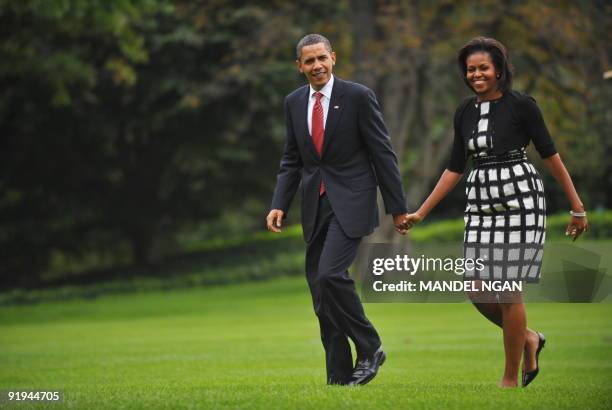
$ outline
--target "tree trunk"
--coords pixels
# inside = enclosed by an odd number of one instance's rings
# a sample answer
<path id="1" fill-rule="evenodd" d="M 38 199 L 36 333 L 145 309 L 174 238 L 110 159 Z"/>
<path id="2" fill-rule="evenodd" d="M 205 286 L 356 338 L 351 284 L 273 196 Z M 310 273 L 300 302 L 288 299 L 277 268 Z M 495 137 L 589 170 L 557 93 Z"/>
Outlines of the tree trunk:
<path id="1" fill-rule="evenodd" d="M 443 131 L 443 138 L 437 130 L 438 138 L 434 138 L 432 125 L 436 120 L 451 124 L 439 110 L 435 112 L 433 104 L 438 102 L 426 88 L 435 87 L 437 78 L 429 73 L 432 69 L 432 39 L 427 37 L 430 33 L 420 33 L 419 29 L 427 31 L 427 26 L 421 23 L 423 10 L 414 4 L 384 5 L 366 1 L 354 0 L 352 4 L 354 27 L 355 80 L 373 88 L 381 104 L 384 116 L 400 166 L 407 193 L 408 210 L 413 212 L 427 195 L 430 187 L 437 178 L 452 142 L 452 130 Z M 379 194 L 378 202 L 382 226 L 367 240 L 375 242 L 402 242 L 402 237 L 396 234 L 392 219 L 384 213 L 384 204 Z M 436 21 L 449 12 L 442 6 L 433 9 Z M 447 66 L 438 69 L 444 73 L 448 71 Z"/>

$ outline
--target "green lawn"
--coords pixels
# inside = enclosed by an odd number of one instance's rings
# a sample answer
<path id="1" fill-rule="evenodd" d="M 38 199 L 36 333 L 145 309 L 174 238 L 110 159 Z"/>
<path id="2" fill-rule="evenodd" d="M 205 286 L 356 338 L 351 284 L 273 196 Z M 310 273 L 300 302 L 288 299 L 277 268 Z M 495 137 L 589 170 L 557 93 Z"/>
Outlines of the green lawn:
<path id="1" fill-rule="evenodd" d="M 87 301 L 79 300 L 0 308 L 0 389 L 62 389 L 65 393 L 65 404 L 46 407 L 59 408 L 244 408 L 494 408 L 498 409 L 571 408 L 609 408 L 612 389 L 612 304 L 529 304 L 529 324 L 545 333 L 549 342 L 541 357 L 542 370 L 537 380 L 527 389 L 500 390 L 496 385 L 504 367 L 501 333 L 466 304 L 367 304 L 366 309 L 381 335 L 389 359 L 371 385 L 355 388 L 325 386 L 324 361 L 315 319 L 305 281 L 301 277 L 221 287 L 109 296 Z"/>

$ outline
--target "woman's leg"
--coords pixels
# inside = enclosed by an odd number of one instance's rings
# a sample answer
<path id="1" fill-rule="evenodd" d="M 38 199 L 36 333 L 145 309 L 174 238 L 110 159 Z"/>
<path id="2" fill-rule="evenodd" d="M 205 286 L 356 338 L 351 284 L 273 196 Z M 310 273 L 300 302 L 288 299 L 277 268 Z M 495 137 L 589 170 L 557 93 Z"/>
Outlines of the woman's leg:
<path id="1" fill-rule="evenodd" d="M 499 327 L 503 329 L 503 316 L 501 308 L 499 303 L 487 303 L 473 302 L 474 305 L 479 312 L 490 321 Z"/>
<path id="2" fill-rule="evenodd" d="M 505 368 L 503 377 L 500 383 L 500 387 L 516 387 L 518 384 L 518 376 L 521 359 L 526 342 L 526 315 L 523 302 L 505 303 L 500 304 L 503 318 L 503 334 L 505 354 Z"/>
<path id="3" fill-rule="evenodd" d="M 526 341 L 524 350 L 523 363 L 523 370 L 529 372 L 535 370 L 537 366 L 536 357 L 536 353 L 540 340 L 538 334 L 534 331 L 527 327 L 526 332 Z"/>
<path id="4" fill-rule="evenodd" d="M 492 301 L 492 296 L 484 294 L 483 292 L 471 292 L 469 295 L 472 302 L 478 311 L 491 322 L 504 330 L 504 343 L 506 355 L 506 372 L 510 374 L 518 374 L 518 367 L 514 364 L 516 361 L 515 334 L 515 330 L 519 330 L 522 325 L 524 342 L 522 349 L 524 353 L 523 369 L 526 371 L 533 371 L 536 367 L 535 355 L 539 341 L 539 338 L 536 332 L 526 327 L 526 313 L 520 295 L 513 296 L 514 300 L 511 305 L 519 305 L 521 306 L 511 308 L 502 303 Z M 506 310 L 507 326 L 504 328 L 504 310 Z M 508 352 L 508 342 L 511 348 L 511 352 Z M 520 362 L 520 354 L 517 361 Z M 508 297 L 507 293 L 504 298 Z M 513 368 L 517 369 L 516 373 Z"/>
<path id="5" fill-rule="evenodd" d="M 503 327 L 503 318 L 501 309 L 495 292 L 492 292 L 483 290 L 477 291 L 476 290 L 468 292 L 468 296 L 473 304 L 480 313 L 489 320 L 501 328 Z M 473 280 L 476 289 L 482 289 L 482 280 Z"/>

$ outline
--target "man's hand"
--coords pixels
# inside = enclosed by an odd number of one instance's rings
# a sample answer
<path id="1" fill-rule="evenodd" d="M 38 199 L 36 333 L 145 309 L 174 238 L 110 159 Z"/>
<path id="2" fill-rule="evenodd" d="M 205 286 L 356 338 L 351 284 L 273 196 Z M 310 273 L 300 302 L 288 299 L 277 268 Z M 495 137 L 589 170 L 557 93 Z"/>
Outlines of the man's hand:
<path id="1" fill-rule="evenodd" d="M 399 214 L 393 215 L 394 224 L 397 232 L 402 235 L 405 235 L 408 229 L 407 225 L 406 224 L 406 218 L 408 215 L 407 213 L 405 214 Z"/>
<path id="2" fill-rule="evenodd" d="M 397 232 L 404 235 L 417 223 L 419 222 L 424 218 L 417 212 L 410 214 L 398 214 L 393 216 L 396 229 Z"/>
<path id="3" fill-rule="evenodd" d="M 284 216 L 284 212 L 282 210 L 275 209 L 271 210 L 266 219 L 267 223 L 267 229 L 271 231 L 276 233 L 280 233 L 281 231 L 282 220 Z"/>

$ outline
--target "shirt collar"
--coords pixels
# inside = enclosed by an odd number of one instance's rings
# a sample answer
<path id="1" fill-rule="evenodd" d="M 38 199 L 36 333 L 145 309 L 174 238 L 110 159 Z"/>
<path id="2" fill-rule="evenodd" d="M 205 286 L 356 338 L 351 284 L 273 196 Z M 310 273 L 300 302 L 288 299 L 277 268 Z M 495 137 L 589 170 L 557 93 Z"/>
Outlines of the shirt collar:
<path id="1" fill-rule="evenodd" d="M 330 77 L 330 79 L 321 90 L 319 90 L 320 93 L 330 100 L 331 100 L 332 89 L 333 89 L 334 78 L 333 73 Z M 314 93 L 318 92 L 311 86 L 310 87 L 310 98 L 312 98 L 314 94 Z"/>

